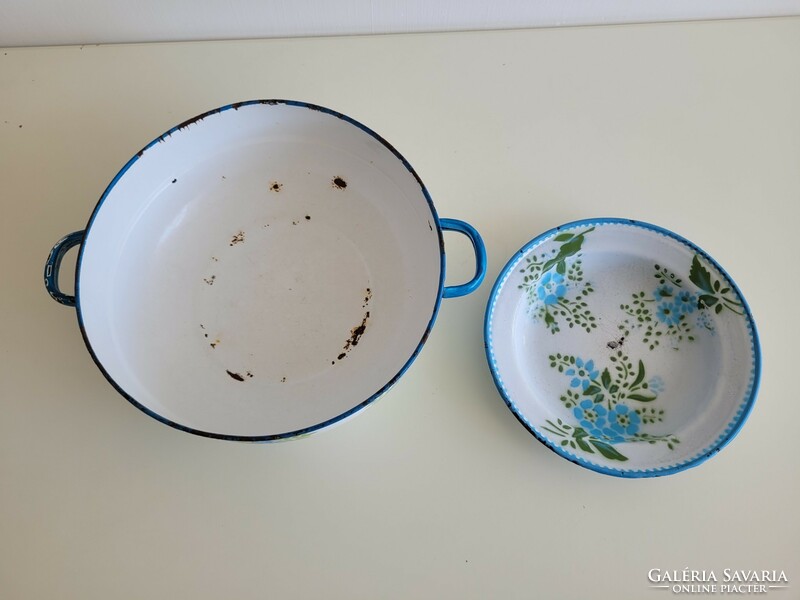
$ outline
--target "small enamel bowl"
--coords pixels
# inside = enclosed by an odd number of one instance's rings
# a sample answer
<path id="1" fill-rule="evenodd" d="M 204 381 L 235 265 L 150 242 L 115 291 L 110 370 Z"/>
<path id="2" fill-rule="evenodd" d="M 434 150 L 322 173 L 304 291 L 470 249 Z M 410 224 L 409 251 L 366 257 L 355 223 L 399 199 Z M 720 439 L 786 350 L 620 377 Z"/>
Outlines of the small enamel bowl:
<path id="1" fill-rule="evenodd" d="M 516 253 L 501 272 L 490 295 L 485 322 L 486 352 L 493 378 L 507 405 L 524 426 L 545 445 L 572 462 L 601 473 L 631 478 L 667 475 L 698 465 L 721 449 L 738 433 L 752 408 L 760 376 L 760 350 L 756 329 L 749 307 L 733 280 L 710 256 L 685 238 L 655 225 L 624 219 L 603 218 L 571 222 L 541 234 Z"/>

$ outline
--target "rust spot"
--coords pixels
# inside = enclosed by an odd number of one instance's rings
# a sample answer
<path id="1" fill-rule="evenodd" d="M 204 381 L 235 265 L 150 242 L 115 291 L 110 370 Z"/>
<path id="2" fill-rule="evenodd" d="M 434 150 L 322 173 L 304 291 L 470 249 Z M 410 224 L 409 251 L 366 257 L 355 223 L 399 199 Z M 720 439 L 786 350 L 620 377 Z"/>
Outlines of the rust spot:
<path id="1" fill-rule="evenodd" d="M 243 231 L 239 231 L 238 233 L 233 236 L 229 245 L 232 246 L 244 242 L 245 235 Z"/>
<path id="2" fill-rule="evenodd" d="M 249 378 L 253 378 L 253 375 L 251 371 L 247 371 L 246 374 L 247 377 Z"/>
<path id="3" fill-rule="evenodd" d="M 219 338 L 209 344 L 212 349 L 215 349 L 216 347 L 220 342 Z"/>
<path id="4" fill-rule="evenodd" d="M 286 376 L 282 377 L 281 382 L 286 382 L 286 377 L 284 377 Z"/>
<path id="5" fill-rule="evenodd" d="M 220 260 L 217 257 L 213 256 L 211 258 L 214 262 L 218 262 Z"/>
<path id="6" fill-rule="evenodd" d="M 227 370 L 226 371 L 226 372 L 229 376 L 235 380 L 242 382 L 245 380 L 243 376 L 241 374 Z"/>
<path id="7" fill-rule="evenodd" d="M 292 225 L 296 225 L 299 223 L 296 221 L 292 221 Z"/>
<path id="8" fill-rule="evenodd" d="M 208 334 L 206 332 L 204 335 L 205 338 L 208 338 Z"/>
<path id="9" fill-rule="evenodd" d="M 173 184 L 177 182 L 177 178 L 173 178 L 171 182 L 172 184 L 173 182 Z"/>
<path id="10" fill-rule="evenodd" d="M 311 216 L 310 215 L 306 215 L 305 218 L 307 220 L 311 220 Z"/>
<path id="11" fill-rule="evenodd" d="M 222 179 L 224 179 L 222 180 L 226 179 L 226 176 L 222 175 L 221 178 Z"/>
<path id="12" fill-rule="evenodd" d="M 361 324 L 351 329 L 351 336 L 346 342 L 343 348 L 343 352 L 339 354 L 338 359 L 339 360 L 343 359 L 351 349 L 358 345 L 360 339 L 366 331 L 367 323 L 371 313 L 367 310 L 362 320 Z"/>
<path id="13" fill-rule="evenodd" d="M 433 230 L 433 229 L 432 225 L 430 221 L 428 221 L 429 228 L 432 232 Z"/>
<path id="14" fill-rule="evenodd" d="M 625 340 L 625 336 L 623 336 L 619 338 L 619 339 L 608 342 L 607 346 L 608 348 L 613 350 L 614 349 L 620 348 L 622 347 Z"/>
<path id="15" fill-rule="evenodd" d="M 260 104 L 275 105 L 282 103 L 278 100 L 270 99 L 265 99 L 267 100 L 260 100 Z"/>
<path id="16" fill-rule="evenodd" d="M 270 191 L 277 193 L 281 191 L 283 184 L 277 181 L 271 181 L 269 187 Z"/>
<path id="17" fill-rule="evenodd" d="M 200 328 L 202 329 L 206 329 L 205 328 L 203 324 L 200 324 Z"/>
<path id="18" fill-rule="evenodd" d="M 332 179 L 332 184 L 335 189 L 339 189 L 342 190 L 346 188 L 348 184 L 347 183 L 344 179 L 338 176 L 337 176 Z"/>
<path id="19" fill-rule="evenodd" d="M 23 125 L 21 124 L 17 127 L 22 128 L 23 128 Z"/>
<path id="20" fill-rule="evenodd" d="M 213 285 L 216 278 L 216 276 L 212 274 L 210 278 L 204 278 L 204 282 L 208 285 Z"/>
<path id="21" fill-rule="evenodd" d="M 431 331 L 430 328 L 427 328 L 420 341 L 420 345 L 424 345 L 426 342 L 429 336 Z"/>
<path id="22" fill-rule="evenodd" d="M 372 293 L 371 288 L 367 287 L 365 291 L 364 303 L 361 308 L 366 308 L 368 305 L 372 297 Z"/>

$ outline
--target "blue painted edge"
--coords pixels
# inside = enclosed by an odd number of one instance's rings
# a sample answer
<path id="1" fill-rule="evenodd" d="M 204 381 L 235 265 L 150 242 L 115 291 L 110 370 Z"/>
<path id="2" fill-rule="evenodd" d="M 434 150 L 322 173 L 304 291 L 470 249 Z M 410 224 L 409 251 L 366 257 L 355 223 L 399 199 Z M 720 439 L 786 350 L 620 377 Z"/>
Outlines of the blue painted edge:
<path id="1" fill-rule="evenodd" d="M 758 393 L 762 369 L 760 341 L 750 307 L 740 289 L 727 272 L 709 254 L 692 242 L 669 230 L 653 224 L 630 219 L 607 217 L 572 221 L 551 229 L 535 237 L 514 254 L 500 273 L 491 291 L 484 320 L 484 335 L 486 356 L 494 382 L 504 401 L 517 419 L 546 447 L 575 464 L 600 473 L 625 478 L 638 478 L 655 477 L 673 474 L 697 466 L 716 454 L 737 435 L 750 415 Z M 503 383 L 495 362 L 492 338 L 491 321 L 498 295 L 510 273 L 529 250 L 559 231 L 576 227 L 606 224 L 617 224 L 634 226 L 660 233 L 685 245 L 702 256 L 719 271 L 742 301 L 751 342 L 751 352 L 753 363 L 747 391 L 737 411 L 721 435 L 710 445 L 692 457 L 676 465 L 651 469 L 623 470 L 596 464 L 565 450 L 559 445 L 553 443 L 538 431 L 517 409 Z"/>
<path id="2" fill-rule="evenodd" d="M 487 258 L 485 245 L 478 231 L 468 223 L 457 219 L 449 219 L 444 218 L 440 220 L 442 229 L 446 231 L 454 231 L 459 232 L 467 236 L 471 241 L 476 257 L 476 266 L 475 273 L 472 279 L 465 284 L 450 286 L 446 286 L 443 291 L 443 298 L 452 298 L 459 297 L 470 294 L 480 286 L 485 277 L 487 265 Z"/>
<path id="3" fill-rule="evenodd" d="M 46 289 L 52 298 L 61 304 L 72 307 L 76 305 L 76 297 L 64 293 L 60 290 L 58 282 L 60 266 L 65 254 L 73 247 L 82 243 L 86 232 L 82 230 L 70 233 L 63 237 L 54 245 L 49 254 L 45 264 L 44 273 L 44 281 Z"/>
<path id="4" fill-rule="evenodd" d="M 92 225 L 104 202 L 118 182 L 146 151 L 168 137 L 206 118 L 226 111 L 259 104 L 292 106 L 326 113 L 351 124 L 373 137 L 397 157 L 417 181 L 426 200 L 436 225 L 440 250 L 440 274 L 437 295 L 430 320 L 416 348 L 404 365 L 388 382 L 365 400 L 343 413 L 325 421 L 309 427 L 278 434 L 255 436 L 226 435 L 187 427 L 171 420 L 144 406 L 122 389 L 105 369 L 93 350 L 84 325 L 80 299 L 80 276 L 85 245 L 81 244 L 75 275 L 75 304 L 79 327 L 85 344 L 93 360 L 106 379 L 123 397 L 140 410 L 155 419 L 173 428 L 200 436 L 217 439 L 252 442 L 270 442 L 290 439 L 309 434 L 344 420 L 373 402 L 392 387 L 411 365 L 425 344 L 437 317 L 443 294 L 446 267 L 444 245 L 441 223 L 432 200 L 426 187 L 419 176 L 407 160 L 386 140 L 367 126 L 343 114 L 328 108 L 300 101 L 277 99 L 257 99 L 229 104 L 203 113 L 172 128 L 153 140 L 129 160 L 115 176 L 102 194 L 89 219 L 85 231 L 86 240 L 90 239 Z"/>

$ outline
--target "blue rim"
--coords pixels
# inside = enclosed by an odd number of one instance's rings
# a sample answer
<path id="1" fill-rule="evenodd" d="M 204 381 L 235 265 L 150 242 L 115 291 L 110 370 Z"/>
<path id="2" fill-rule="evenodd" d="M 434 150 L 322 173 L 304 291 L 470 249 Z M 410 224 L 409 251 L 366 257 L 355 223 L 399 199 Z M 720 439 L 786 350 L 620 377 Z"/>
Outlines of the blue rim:
<path id="1" fill-rule="evenodd" d="M 505 403 L 520 423 L 545 446 L 562 457 L 578 465 L 600 473 L 625 478 L 636 478 L 655 477 L 673 474 L 697 466 L 716 454 L 738 434 L 751 412 L 757 396 L 761 374 L 761 351 L 759 339 L 751 310 L 743 294 L 731 277 L 709 254 L 692 242 L 669 230 L 656 225 L 636 220 L 617 218 L 594 218 L 569 222 L 542 233 L 523 246 L 508 262 L 498 276 L 490 294 L 484 321 L 484 335 L 486 356 L 494 382 Z M 618 224 L 635 226 L 662 234 L 687 246 L 708 260 L 726 280 L 742 301 L 751 342 L 753 365 L 747 392 L 735 415 L 721 435 L 709 446 L 688 460 L 673 466 L 650 469 L 624 470 L 598 465 L 563 449 L 543 435 L 519 412 L 504 385 L 498 371 L 494 355 L 491 326 L 491 319 L 499 292 L 511 272 L 528 251 L 559 231 L 576 227 L 604 224 Z"/>
<path id="2" fill-rule="evenodd" d="M 85 231 L 85 241 L 88 241 L 94 221 L 104 202 L 118 182 L 146 151 L 175 133 L 210 116 L 230 110 L 252 105 L 287 105 L 326 113 L 351 124 L 373 137 L 397 157 L 417 181 L 427 202 L 436 226 L 440 251 L 440 274 L 437 295 L 430 320 L 416 348 L 404 365 L 387 383 L 365 400 L 343 413 L 313 426 L 278 434 L 247 436 L 221 434 L 188 427 L 164 417 L 143 405 L 127 393 L 108 373 L 98 358 L 91 344 L 84 325 L 80 299 L 80 276 L 85 246 L 85 242 L 80 246 L 75 275 L 75 304 L 79 327 L 85 344 L 94 362 L 107 380 L 123 397 L 140 410 L 155 419 L 178 430 L 204 437 L 234 441 L 267 442 L 290 439 L 309 434 L 344 420 L 370 404 L 392 387 L 411 365 L 425 344 L 437 317 L 443 294 L 446 267 L 443 235 L 439 218 L 426 186 L 408 161 L 386 140 L 367 126 L 341 113 L 321 106 L 299 101 L 276 99 L 260 99 L 233 103 L 205 112 L 174 127 L 154 139 L 128 161 L 116 175 L 102 194 L 89 219 Z"/>

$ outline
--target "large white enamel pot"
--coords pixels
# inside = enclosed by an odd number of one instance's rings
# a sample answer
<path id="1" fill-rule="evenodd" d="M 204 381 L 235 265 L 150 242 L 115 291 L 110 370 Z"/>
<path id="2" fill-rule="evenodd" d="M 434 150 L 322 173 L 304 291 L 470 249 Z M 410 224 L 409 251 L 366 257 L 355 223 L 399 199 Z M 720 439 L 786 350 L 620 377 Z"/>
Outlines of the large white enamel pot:
<path id="1" fill-rule="evenodd" d="M 265 441 L 294 437 L 331 425 L 367 406 L 397 381 L 420 351 L 433 325 L 442 298 L 465 295 L 480 286 L 486 267 L 485 251 L 479 233 L 462 221 L 439 219 L 426 188 L 408 162 L 378 134 L 343 114 L 304 102 L 261 100 L 228 105 L 188 120 L 150 143 L 124 166 L 103 193 L 84 230 L 68 235 L 54 246 L 44 269 L 48 292 L 61 303 L 75 306 L 86 347 L 105 376 L 125 398 L 149 415 L 180 430 L 211 437 L 248 441 Z M 445 257 L 442 229 L 463 232 L 473 243 L 477 264 L 474 278 L 464 285 L 444 287 Z M 80 244 L 73 297 L 58 290 L 58 270 L 65 252 Z"/>

